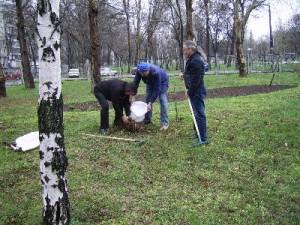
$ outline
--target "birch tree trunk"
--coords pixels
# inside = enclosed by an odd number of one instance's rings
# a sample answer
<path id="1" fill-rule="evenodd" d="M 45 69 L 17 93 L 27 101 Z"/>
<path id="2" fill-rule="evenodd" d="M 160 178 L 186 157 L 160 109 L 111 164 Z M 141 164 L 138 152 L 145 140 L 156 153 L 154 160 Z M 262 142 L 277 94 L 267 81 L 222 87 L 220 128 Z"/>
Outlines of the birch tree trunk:
<path id="1" fill-rule="evenodd" d="M 61 83 L 60 35 L 61 35 L 59 15 L 59 0 L 38 0 L 38 23 L 37 27 L 38 33 L 37 39 L 39 48 L 38 52 L 39 58 L 39 87 L 38 116 L 40 144 L 40 172 L 42 187 L 43 219 L 44 224 L 49 225 L 66 225 L 70 224 L 70 209 L 67 187 L 66 173 L 68 162 L 65 150 L 64 141 L 63 108 L 63 98 L 61 92 L 62 88 Z"/>
<path id="2" fill-rule="evenodd" d="M 0 64 L 0 98 L 2 97 L 6 97 L 6 91 L 5 80 L 6 82 L 3 69 L 1 62 Z"/>
<path id="3" fill-rule="evenodd" d="M 95 0 L 89 0 L 89 13 L 88 11 L 89 21 L 90 36 L 91 46 L 92 58 L 91 62 L 92 72 L 92 84 L 91 88 L 93 93 L 94 85 L 100 83 L 101 79 L 100 70 L 100 36 L 98 30 L 98 24 L 97 20 L 98 14 L 98 10 L 97 1 Z"/>
<path id="4" fill-rule="evenodd" d="M 31 68 L 30 64 L 29 55 L 25 33 L 25 25 L 24 20 L 23 9 L 22 0 L 15 0 L 16 4 L 17 22 L 18 39 L 20 46 L 21 60 L 23 76 L 25 87 L 26 88 L 35 88 L 33 76 L 31 72 Z"/>

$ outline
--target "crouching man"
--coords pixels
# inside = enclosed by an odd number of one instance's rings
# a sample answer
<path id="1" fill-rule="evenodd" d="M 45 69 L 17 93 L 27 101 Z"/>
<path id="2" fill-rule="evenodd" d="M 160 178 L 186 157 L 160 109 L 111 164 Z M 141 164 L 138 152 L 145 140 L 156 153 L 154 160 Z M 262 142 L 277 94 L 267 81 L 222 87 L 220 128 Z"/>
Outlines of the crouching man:
<path id="1" fill-rule="evenodd" d="M 109 124 L 109 106 L 108 101 L 111 101 L 113 107 L 115 111 L 115 115 L 114 126 L 120 126 L 124 124 L 129 124 L 128 117 L 130 114 L 130 97 L 136 95 L 136 86 L 132 83 L 125 82 L 120 80 L 115 79 L 111 80 L 103 81 L 99 84 L 95 86 L 94 91 L 95 96 L 99 103 L 101 107 L 100 124 L 99 132 L 103 135 L 108 134 Z M 125 110 L 125 115 L 123 114 Z"/>

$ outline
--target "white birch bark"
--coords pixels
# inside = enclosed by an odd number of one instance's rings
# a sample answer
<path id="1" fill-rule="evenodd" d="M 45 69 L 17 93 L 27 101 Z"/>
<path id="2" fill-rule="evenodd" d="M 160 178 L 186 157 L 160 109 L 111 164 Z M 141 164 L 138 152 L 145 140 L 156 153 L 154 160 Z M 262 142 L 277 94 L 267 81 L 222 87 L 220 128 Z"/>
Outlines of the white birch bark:
<path id="1" fill-rule="evenodd" d="M 43 217 L 44 224 L 54 225 L 65 225 L 70 223 L 69 202 L 65 174 L 68 164 L 64 146 L 63 106 L 63 101 L 61 93 L 61 70 L 60 47 L 60 36 L 61 34 L 59 16 L 59 0 L 38 0 L 38 11 L 37 40 L 39 48 L 39 105 L 38 110 L 40 141 L 40 171 L 42 187 Z"/>

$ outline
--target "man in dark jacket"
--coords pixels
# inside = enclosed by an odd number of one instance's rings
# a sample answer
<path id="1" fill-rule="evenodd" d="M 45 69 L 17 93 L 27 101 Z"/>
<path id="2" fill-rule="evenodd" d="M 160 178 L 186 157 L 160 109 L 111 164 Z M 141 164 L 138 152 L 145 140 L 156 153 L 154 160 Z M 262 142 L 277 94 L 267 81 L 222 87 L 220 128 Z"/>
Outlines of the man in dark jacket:
<path id="1" fill-rule="evenodd" d="M 112 102 L 112 105 L 115 111 L 115 116 L 114 125 L 117 126 L 128 123 L 128 117 L 130 114 L 130 96 L 134 96 L 136 93 L 136 88 L 134 83 L 129 83 L 119 80 L 115 79 L 111 80 L 103 81 L 99 84 L 95 86 L 94 91 L 95 96 L 97 99 L 101 107 L 101 122 L 99 132 L 104 135 L 107 134 L 109 126 L 109 107 L 108 100 Z M 123 114 L 125 109 L 125 115 Z"/>
<path id="2" fill-rule="evenodd" d="M 160 130 L 167 130 L 169 126 L 168 111 L 168 101 L 167 94 L 169 83 L 169 79 L 167 74 L 164 70 L 157 66 L 153 64 L 147 63 L 140 63 L 137 67 L 134 83 L 138 89 L 141 79 L 146 85 L 146 101 L 148 105 L 148 112 L 145 117 L 145 124 L 151 123 L 152 114 L 152 110 L 153 104 L 159 96 L 160 104 L 160 114 L 161 126 L 162 126 Z"/>
<path id="3" fill-rule="evenodd" d="M 192 41 L 187 41 L 184 43 L 183 50 L 184 54 L 187 58 L 185 69 L 183 76 L 187 90 L 187 95 L 189 96 L 197 123 L 199 129 L 201 140 L 201 144 L 207 144 L 207 130 L 205 109 L 205 105 L 204 100 L 206 96 L 206 89 L 204 84 L 205 64 L 204 60 L 200 53 L 198 52 L 196 44 Z"/>

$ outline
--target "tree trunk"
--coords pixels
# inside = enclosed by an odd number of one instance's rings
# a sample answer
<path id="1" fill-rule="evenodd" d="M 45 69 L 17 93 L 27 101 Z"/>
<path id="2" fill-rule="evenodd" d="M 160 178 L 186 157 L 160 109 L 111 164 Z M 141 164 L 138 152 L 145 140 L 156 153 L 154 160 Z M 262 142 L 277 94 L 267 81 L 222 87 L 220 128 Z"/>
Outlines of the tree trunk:
<path id="1" fill-rule="evenodd" d="M 194 40 L 195 38 L 193 30 L 193 10 L 192 6 L 193 4 L 193 0 L 185 0 L 186 10 L 186 36 L 187 40 Z"/>
<path id="2" fill-rule="evenodd" d="M 180 62 L 180 70 L 183 71 L 184 71 L 184 66 L 183 49 L 183 41 L 184 37 L 183 28 L 183 22 L 181 9 L 180 5 L 179 0 L 176 0 L 176 4 L 178 9 L 179 17 L 180 34 L 179 47 L 179 52 L 180 54 L 179 58 Z"/>
<path id="3" fill-rule="evenodd" d="M 135 42 L 136 44 L 135 55 L 134 60 L 134 64 L 137 65 L 140 57 L 140 53 L 141 39 L 140 35 L 141 25 L 141 0 L 139 0 L 136 2 L 137 6 L 137 21 L 136 38 Z"/>
<path id="4" fill-rule="evenodd" d="M 29 42 L 31 54 L 32 57 L 31 57 L 34 64 L 34 73 L 33 75 L 35 79 L 37 76 L 37 71 L 38 69 L 36 61 L 36 54 L 35 50 L 33 46 L 32 40 L 33 39 L 29 38 Z"/>
<path id="5" fill-rule="evenodd" d="M 3 68 L 1 62 L 0 65 L 0 98 L 2 97 L 6 97 L 6 91 L 5 80 L 6 82 L 4 73 Z"/>
<path id="6" fill-rule="evenodd" d="M 230 47 L 230 54 L 229 52 L 230 56 L 228 58 L 227 63 L 227 67 L 231 67 L 235 48 L 235 25 L 234 23 L 231 42 Z"/>
<path id="7" fill-rule="evenodd" d="M 239 76 L 241 77 L 245 77 L 247 76 L 246 71 L 246 65 L 244 57 L 243 49 L 242 32 L 242 24 L 239 13 L 239 6 L 238 2 L 240 1 L 236 1 L 234 14 L 235 32 L 235 40 L 237 60 L 238 65 L 239 69 Z"/>
<path id="8" fill-rule="evenodd" d="M 131 49 L 131 45 L 130 30 L 130 26 L 129 9 L 129 0 L 123 0 L 123 6 L 126 18 L 126 23 L 127 35 L 128 51 L 128 68 L 127 72 L 130 73 L 131 67 L 132 56 Z"/>
<path id="9" fill-rule="evenodd" d="M 66 36 L 67 36 L 67 58 L 68 68 L 70 71 L 70 68 L 73 68 L 72 57 L 72 51 L 70 38 L 70 34 L 68 32 Z"/>
<path id="10" fill-rule="evenodd" d="M 207 61 L 209 65 L 209 67 L 211 67 L 210 50 L 210 33 L 209 16 L 209 0 L 204 0 L 205 11 L 206 19 L 206 47 Z"/>
<path id="11" fill-rule="evenodd" d="M 269 2 L 269 24 L 270 40 L 270 54 L 273 54 L 274 42 L 273 37 L 272 24 L 272 20 L 271 7 Z"/>
<path id="12" fill-rule="evenodd" d="M 107 60 L 107 64 L 109 67 L 112 63 L 111 62 L 111 52 L 112 52 L 110 48 L 108 46 L 107 51 L 107 56 L 106 60 L 107 58 L 106 62 Z"/>
<path id="13" fill-rule="evenodd" d="M 40 145 L 40 175 L 42 186 L 43 220 L 44 224 L 51 225 L 66 225 L 70 224 L 70 208 L 67 187 L 66 172 L 68 164 L 64 143 L 63 105 L 63 98 L 61 92 L 62 87 L 61 82 L 61 68 L 60 49 L 61 45 L 60 36 L 61 32 L 59 16 L 59 0 L 50 0 L 46 1 L 39 1 L 38 10 L 38 23 L 37 27 L 38 33 L 39 73 L 39 91 L 38 114 Z"/>
<path id="14" fill-rule="evenodd" d="M 26 38 L 25 33 L 25 27 L 23 11 L 22 0 L 16 0 L 16 5 L 17 21 L 18 41 L 19 39 L 21 57 L 22 69 L 24 82 L 25 84 L 25 88 L 35 88 L 35 86 L 33 76 L 31 72 L 31 68 L 29 58 L 29 54 L 27 46 Z"/>
<path id="15" fill-rule="evenodd" d="M 92 76 L 92 91 L 93 93 L 93 89 L 96 84 L 100 83 L 101 79 L 100 68 L 100 36 L 98 30 L 98 21 L 97 23 L 98 11 L 97 0 L 89 0 L 89 12 L 88 10 L 89 22 L 90 36 L 91 48 L 92 60 L 91 58 Z"/>

